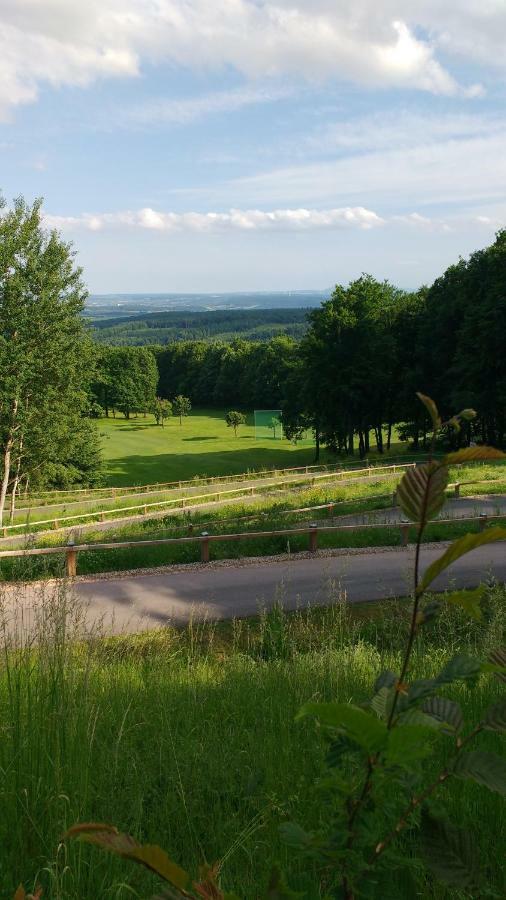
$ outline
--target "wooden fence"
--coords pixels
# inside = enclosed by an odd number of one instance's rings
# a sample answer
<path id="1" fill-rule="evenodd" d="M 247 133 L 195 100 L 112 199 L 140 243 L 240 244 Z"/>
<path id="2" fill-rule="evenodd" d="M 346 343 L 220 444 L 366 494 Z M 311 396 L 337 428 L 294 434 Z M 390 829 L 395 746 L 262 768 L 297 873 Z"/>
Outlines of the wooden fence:
<path id="1" fill-rule="evenodd" d="M 249 472 L 217 476 L 197 476 L 192 479 L 122 487 L 107 487 L 40 491 L 37 497 L 31 500 L 32 505 L 36 505 L 36 500 L 47 496 L 89 493 L 102 493 L 106 497 L 124 496 L 132 492 L 138 493 L 170 489 L 179 489 L 200 484 L 211 484 L 231 481 L 237 479 L 247 480 L 293 473 L 308 474 L 312 472 L 345 472 L 359 470 L 364 464 L 369 468 L 385 468 L 384 463 L 391 462 L 396 459 L 406 461 L 406 456 L 384 457 L 382 463 L 376 460 L 370 461 L 366 459 L 359 462 L 309 465 L 296 467 L 280 467 L 268 470 L 253 470 Z M 426 460 L 426 455 L 409 455 L 409 462 L 415 463 Z"/>
<path id="2" fill-rule="evenodd" d="M 2 526 L 3 537 L 7 537 L 16 531 L 43 525 L 48 525 L 55 529 L 59 528 L 61 522 L 76 522 L 84 519 L 95 518 L 102 522 L 106 521 L 107 516 L 115 517 L 118 513 L 127 512 L 133 514 L 134 511 L 142 510 L 142 515 L 148 515 L 148 510 L 163 507 L 178 506 L 183 509 L 196 501 L 206 501 L 215 502 L 212 498 L 219 502 L 224 496 L 231 499 L 231 495 L 239 495 L 238 499 L 250 495 L 254 495 L 256 490 L 261 490 L 279 487 L 288 487 L 292 484 L 297 485 L 305 483 L 305 478 L 295 482 L 275 481 L 258 486 L 252 485 L 184 497 L 103 510 L 93 510 L 87 513 L 72 515 L 63 515 L 48 519 Z M 307 481 L 312 485 L 324 479 L 339 479 L 341 484 L 374 478 L 385 478 L 415 466 L 414 462 L 386 466 L 370 467 L 366 469 L 354 470 L 357 477 L 363 472 L 369 473 L 360 478 L 356 477 L 347 480 L 343 477 L 350 473 L 346 470 L 311 474 Z"/>
<path id="3" fill-rule="evenodd" d="M 416 523 L 402 522 L 389 524 L 381 523 L 352 525 L 322 526 L 311 524 L 300 528 L 228 534 L 210 534 L 203 532 L 199 535 L 184 537 L 121 542 L 82 544 L 77 545 L 72 542 L 58 547 L 0 551 L 0 558 L 65 554 L 65 568 L 68 577 L 75 577 L 77 573 L 77 558 L 79 553 L 91 551 L 142 548 L 151 546 L 170 545 L 200 544 L 200 556 L 202 564 L 210 561 L 210 544 L 217 541 L 226 542 L 245 540 L 254 538 L 265 539 L 282 536 L 288 538 L 295 535 L 307 535 L 309 551 L 314 552 L 318 549 L 318 536 L 325 533 L 356 531 L 378 528 L 400 529 L 401 545 L 407 548 L 410 528 L 416 527 Z M 464 517 L 457 519 L 434 520 L 432 524 L 445 525 L 466 522 L 478 522 L 481 532 L 491 520 L 504 519 L 504 515 L 490 516 L 483 514 L 479 516 Z"/>

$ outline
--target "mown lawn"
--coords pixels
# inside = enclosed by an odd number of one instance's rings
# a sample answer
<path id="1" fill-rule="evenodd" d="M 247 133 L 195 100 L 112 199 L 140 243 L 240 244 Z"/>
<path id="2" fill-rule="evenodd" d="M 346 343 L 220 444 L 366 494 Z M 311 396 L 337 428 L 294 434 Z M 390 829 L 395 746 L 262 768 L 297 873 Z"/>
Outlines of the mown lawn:
<path id="1" fill-rule="evenodd" d="M 302 441 L 295 446 L 287 440 L 268 437 L 256 440 L 252 413 L 248 414 L 246 425 L 239 428 L 236 437 L 225 421 L 226 410 L 196 410 L 180 424 L 176 417 L 169 419 L 164 428 L 156 425 L 152 416 L 132 418 L 128 421 L 118 414 L 116 419 L 100 419 L 97 425 L 101 434 L 107 484 L 122 486 L 147 484 L 192 478 L 197 475 L 219 475 L 240 473 L 265 468 L 308 465 L 314 461 L 314 445 L 312 441 Z M 404 452 L 406 445 L 393 445 L 391 453 Z M 337 460 L 322 450 L 321 461 Z"/>
<path id="2" fill-rule="evenodd" d="M 283 845 L 278 834 L 279 823 L 293 817 L 310 830 L 326 824 L 330 812 L 316 782 L 324 772 L 325 743 L 313 721 L 295 722 L 295 712 L 309 699 L 365 700 L 380 669 L 398 670 L 407 624 L 407 603 L 388 603 L 350 613 L 340 605 L 286 616 L 278 610 L 260 619 L 214 626 L 202 624 L 177 632 L 169 629 L 136 637 L 72 642 L 79 629 L 79 611 L 64 598 L 41 598 L 37 651 L 32 644 L 18 645 L 16 652 L 5 647 L 0 675 L 0 806 L 0 896 L 10 899 L 21 880 L 28 889 L 40 881 L 46 900 L 146 899 L 157 892 L 156 879 L 144 871 L 87 845 L 60 845 L 63 830 L 77 822 L 93 820 L 113 823 L 142 841 L 161 843 L 174 859 L 195 874 L 200 862 L 222 860 L 222 885 L 246 900 L 262 897 L 273 864 L 280 863 L 292 888 L 311 900 L 323 896 L 314 866 Z M 495 888 L 494 897 L 505 896 L 506 817 L 502 798 L 470 783 L 449 781 L 438 794 L 454 822 L 471 830 L 483 867 Z M 430 678 L 458 650 L 482 655 L 504 638 L 504 588 L 489 593 L 483 624 L 469 623 L 458 610 L 447 608 L 414 656 L 414 674 Z M 395 869 L 380 878 L 376 900 L 461 897 L 431 883 L 417 866 L 412 881 Z M 475 689 L 454 686 L 449 693 L 462 704 L 467 729 L 499 695 L 500 683 L 491 676 L 483 676 Z M 488 732 L 479 738 L 480 747 L 500 750 L 501 738 Z M 443 739 L 438 765 L 446 752 Z"/>

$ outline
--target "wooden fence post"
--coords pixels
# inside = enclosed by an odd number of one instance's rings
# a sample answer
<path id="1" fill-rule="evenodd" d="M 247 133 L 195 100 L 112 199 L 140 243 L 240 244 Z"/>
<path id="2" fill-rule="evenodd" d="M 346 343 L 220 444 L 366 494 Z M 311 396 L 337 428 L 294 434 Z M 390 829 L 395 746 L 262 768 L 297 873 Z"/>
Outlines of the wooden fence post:
<path id="1" fill-rule="evenodd" d="M 401 534 L 401 544 L 404 548 L 408 546 L 409 532 L 409 524 L 405 523 L 400 524 Z"/>
<path id="2" fill-rule="evenodd" d="M 454 493 L 455 497 L 460 497 L 460 483 L 456 483 L 454 486 Z"/>
<path id="3" fill-rule="evenodd" d="M 318 525 L 311 523 L 309 531 L 309 548 L 310 552 L 316 552 L 318 545 Z"/>
<path id="4" fill-rule="evenodd" d="M 67 546 L 66 553 L 66 573 L 68 577 L 76 577 L 77 571 L 77 552 L 74 548 L 73 543 L 71 545 L 70 541 Z"/>
<path id="5" fill-rule="evenodd" d="M 488 520 L 487 514 L 480 514 L 479 519 L 479 531 L 482 532 L 484 531 Z"/>
<path id="6" fill-rule="evenodd" d="M 201 549 L 201 563 L 208 563 L 210 558 L 210 543 L 208 535 L 206 532 L 202 532 Z"/>

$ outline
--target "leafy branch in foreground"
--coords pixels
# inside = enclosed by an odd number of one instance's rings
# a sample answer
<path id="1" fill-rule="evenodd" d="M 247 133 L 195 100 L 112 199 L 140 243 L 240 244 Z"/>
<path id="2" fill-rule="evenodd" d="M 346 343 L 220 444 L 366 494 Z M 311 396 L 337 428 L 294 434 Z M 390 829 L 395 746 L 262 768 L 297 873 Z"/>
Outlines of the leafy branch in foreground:
<path id="1" fill-rule="evenodd" d="M 476 847 L 471 834 L 449 822 L 432 799 L 440 787 L 451 778 L 469 779 L 506 798 L 506 758 L 479 749 L 475 739 L 486 729 L 506 734 L 506 695 L 482 714 L 478 723 L 466 727 L 459 704 L 439 693 L 446 686 L 460 682 L 472 687 L 484 671 L 506 680 L 506 648 L 493 651 L 486 663 L 461 654 L 450 660 L 435 679 L 410 679 L 410 666 L 413 647 L 420 630 L 437 616 L 442 607 L 441 601 L 424 601 L 426 591 L 446 568 L 466 553 L 485 544 L 506 539 L 506 529 L 497 527 L 458 539 L 420 575 L 421 544 L 425 528 L 443 507 L 450 465 L 505 457 L 502 452 L 486 446 L 465 448 L 434 460 L 436 440 L 442 428 L 460 429 L 461 423 L 474 417 L 474 411 L 467 409 L 443 423 L 433 399 L 418 393 L 433 422 L 432 447 L 427 462 L 406 472 L 398 488 L 398 502 L 405 516 L 417 526 L 410 625 L 399 673 L 384 671 L 377 678 L 371 699 L 360 707 L 345 703 L 306 703 L 297 718 L 316 717 L 328 741 L 327 763 L 331 774 L 324 784 L 333 813 L 330 833 L 310 834 L 294 823 L 286 823 L 280 828 L 285 841 L 319 861 L 330 896 L 352 900 L 360 896 L 377 896 L 378 878 L 395 868 L 408 868 L 423 861 L 434 877 L 452 888 L 485 894 Z M 480 602 L 485 589 L 481 587 L 471 591 L 456 591 L 443 595 L 446 602 L 458 606 L 473 619 L 481 619 Z M 448 743 L 445 766 L 434 775 L 434 759 L 437 746 L 444 741 Z"/>

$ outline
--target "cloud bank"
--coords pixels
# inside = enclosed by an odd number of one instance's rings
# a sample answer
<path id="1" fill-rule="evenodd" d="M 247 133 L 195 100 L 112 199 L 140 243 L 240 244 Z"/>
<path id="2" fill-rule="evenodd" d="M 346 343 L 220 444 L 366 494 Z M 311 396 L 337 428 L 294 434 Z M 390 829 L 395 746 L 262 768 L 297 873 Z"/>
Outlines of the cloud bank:
<path id="1" fill-rule="evenodd" d="M 80 216 L 62 216 L 45 214 L 44 219 L 47 226 L 51 228 L 72 230 L 82 228 L 92 231 L 99 231 L 106 228 L 119 228 L 142 229 L 163 232 L 188 231 L 206 233 L 229 231 L 301 231 L 353 227 L 368 229 L 384 224 L 384 220 L 374 212 L 360 206 L 324 210 L 298 209 L 281 209 L 270 211 L 232 209 L 226 213 L 211 212 L 203 213 L 191 212 L 181 213 L 157 211 L 148 207 L 135 211 L 94 214 L 86 213 Z"/>
<path id="2" fill-rule="evenodd" d="M 7 116 L 12 107 L 35 101 L 42 86 L 86 86 L 102 78 L 131 78 L 139 75 L 145 66 L 162 64 L 206 71 L 223 71 L 230 67 L 250 79 L 289 76 L 314 80 L 337 78 L 376 88 L 408 88 L 444 95 L 477 96 L 481 91 L 481 85 L 460 83 L 447 66 L 453 61 L 469 60 L 490 69 L 506 68 L 503 40 L 506 29 L 506 4 L 501 0 L 454 0 L 445 4 L 438 0 L 313 0 L 151 0 L 17 0 L 2 0 L 0 15 L 0 115 Z"/>

